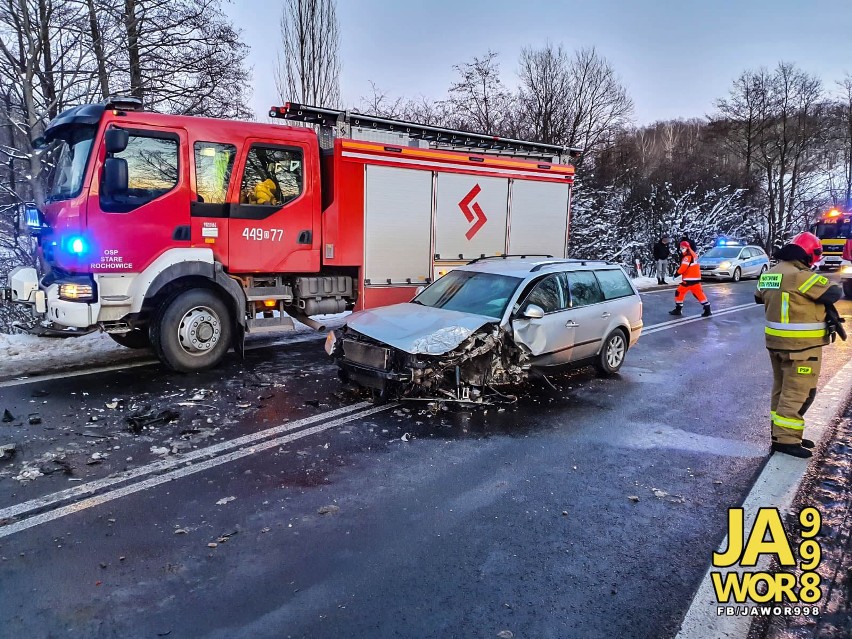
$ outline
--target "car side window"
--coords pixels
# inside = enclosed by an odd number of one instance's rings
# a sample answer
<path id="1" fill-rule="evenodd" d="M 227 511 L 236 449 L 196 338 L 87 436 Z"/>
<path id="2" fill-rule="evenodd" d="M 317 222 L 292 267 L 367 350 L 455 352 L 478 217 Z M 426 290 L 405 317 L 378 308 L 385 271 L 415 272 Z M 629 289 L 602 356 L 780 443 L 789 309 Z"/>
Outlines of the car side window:
<path id="1" fill-rule="evenodd" d="M 297 198 L 303 191 L 303 158 L 301 149 L 285 148 L 277 148 L 254 145 L 248 152 L 240 190 L 240 203 L 245 204 L 275 207 L 279 208 L 288 202 Z"/>
<path id="2" fill-rule="evenodd" d="M 601 289 L 606 300 L 615 299 L 635 294 L 624 273 L 619 269 L 606 270 L 596 271 L 595 274 Z"/>
<path id="3" fill-rule="evenodd" d="M 598 303 L 604 301 L 604 295 L 602 290 L 595 275 L 592 271 L 575 271 L 567 274 L 570 292 L 570 307 L 575 308 Z"/>
<path id="4" fill-rule="evenodd" d="M 158 135 L 148 135 L 133 132 L 129 134 L 127 147 L 122 151 L 114 154 L 114 157 L 125 160 L 127 164 L 128 186 L 127 191 L 108 198 L 101 192 L 102 209 L 112 212 L 128 212 L 165 194 L 177 186 L 179 179 L 179 140 L 177 136 L 168 134 Z"/>
<path id="5" fill-rule="evenodd" d="M 546 314 L 566 309 L 567 308 L 561 274 L 554 274 L 546 277 L 537 283 L 535 287 L 527 298 L 524 307 L 530 304 L 534 304 L 542 308 Z"/>

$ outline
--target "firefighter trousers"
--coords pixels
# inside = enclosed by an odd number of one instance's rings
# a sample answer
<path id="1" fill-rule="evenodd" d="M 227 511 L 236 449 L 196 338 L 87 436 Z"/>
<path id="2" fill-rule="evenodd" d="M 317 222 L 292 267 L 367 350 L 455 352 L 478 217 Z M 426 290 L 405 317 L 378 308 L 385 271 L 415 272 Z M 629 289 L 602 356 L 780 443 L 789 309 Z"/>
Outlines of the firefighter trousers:
<path id="1" fill-rule="evenodd" d="M 821 346 L 799 352 L 768 350 L 773 370 L 773 386 L 771 400 L 772 442 L 782 444 L 801 444 L 805 424 L 804 415 L 814 400 L 821 366 Z"/>
<path id="2" fill-rule="evenodd" d="M 678 305 L 682 305 L 685 299 L 687 292 L 691 292 L 701 304 L 707 304 L 708 300 L 702 288 L 700 281 L 696 282 L 689 282 L 681 283 L 676 290 L 675 295 L 675 303 Z"/>

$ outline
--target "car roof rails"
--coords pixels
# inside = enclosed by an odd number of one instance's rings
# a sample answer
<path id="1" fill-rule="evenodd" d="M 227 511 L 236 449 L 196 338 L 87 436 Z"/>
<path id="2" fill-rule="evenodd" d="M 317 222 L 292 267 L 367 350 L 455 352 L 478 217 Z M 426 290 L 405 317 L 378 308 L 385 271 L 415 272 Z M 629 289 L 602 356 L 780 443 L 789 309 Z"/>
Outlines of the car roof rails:
<path id="1" fill-rule="evenodd" d="M 599 263 L 608 265 L 613 264 L 607 260 L 585 259 L 559 259 L 535 265 L 530 270 L 530 272 L 536 272 L 541 270 L 546 267 L 563 264 L 577 264 L 583 266 L 587 265 L 589 263 Z"/>
<path id="2" fill-rule="evenodd" d="M 484 255 L 469 262 L 468 264 L 472 264 L 486 260 L 516 258 L 525 259 L 537 257 L 542 258 L 553 258 L 553 255 L 537 254 L 500 254 L 502 255 L 484 256 Z"/>

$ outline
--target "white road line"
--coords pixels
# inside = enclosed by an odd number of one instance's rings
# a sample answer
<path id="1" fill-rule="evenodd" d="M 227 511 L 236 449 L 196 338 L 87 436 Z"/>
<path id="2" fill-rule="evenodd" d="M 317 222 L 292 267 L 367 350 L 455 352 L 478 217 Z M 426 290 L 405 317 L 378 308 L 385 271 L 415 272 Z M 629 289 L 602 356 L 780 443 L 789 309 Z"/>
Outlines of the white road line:
<path id="1" fill-rule="evenodd" d="M 722 309 L 713 312 L 713 315 L 709 317 L 698 316 L 680 320 L 675 320 L 653 325 L 642 331 L 642 336 L 665 330 L 675 328 L 681 325 L 699 321 L 709 321 L 719 316 L 753 308 L 758 308 L 763 309 L 763 307 L 754 303 L 749 303 L 743 305 Z"/>
<path id="2" fill-rule="evenodd" d="M 809 465 L 809 461 L 782 454 L 772 454 L 743 502 L 744 514 L 744 531 L 750 531 L 759 508 L 766 507 L 776 507 L 784 514 L 789 512 Z M 752 618 L 747 616 L 716 616 L 716 608 L 720 605 L 738 605 L 718 603 L 712 583 L 711 572 L 721 572 L 723 581 L 728 572 L 742 573 L 745 569 L 740 566 L 735 566 L 728 569 L 714 568 L 711 564 L 707 570 L 686 614 L 676 639 L 703 639 L 707 637 L 720 637 L 743 638 L 748 635 Z M 852 360 L 849 360 L 818 393 L 817 398 L 807 414 L 807 435 L 819 444 L 831 438 L 832 425 L 846 407 L 852 390 Z M 751 571 L 766 571 L 769 565 L 769 559 L 765 555 Z M 728 544 L 726 536 L 717 550 L 722 553 Z M 769 430 L 769 415 L 765 428 Z M 818 463 L 816 455 L 813 460 Z"/>
<path id="3" fill-rule="evenodd" d="M 73 377 L 82 376 L 106 372 L 123 370 L 132 368 L 152 365 L 157 363 L 157 360 L 144 360 L 140 361 L 84 369 L 74 370 L 53 374 L 49 374 L 10 380 L 0 382 L 0 388 L 10 387 Z"/>
<path id="4" fill-rule="evenodd" d="M 394 404 L 376 407 L 288 435 L 259 443 L 250 448 L 242 449 L 190 466 L 185 466 L 164 474 L 160 475 L 77 502 L 0 527 L 0 539 L 16 533 L 102 504 L 123 497 L 190 475 L 258 453 L 312 435 L 366 416 L 390 409 Z"/>
<path id="5" fill-rule="evenodd" d="M 73 377 L 91 375 L 101 373 L 154 365 L 160 362 L 155 359 L 143 359 L 145 360 L 131 361 L 126 363 L 100 366 L 92 368 L 70 369 L 65 372 L 18 378 L 0 382 L 0 388 L 17 386 Z M 246 352 L 263 348 L 305 342 L 322 338 L 326 334 L 320 333 L 305 333 L 276 341 L 245 345 Z"/>
<path id="6" fill-rule="evenodd" d="M 37 498 L 12 506 L 0 509 L 0 520 L 13 517 L 60 503 L 78 497 L 84 496 L 109 487 L 150 474 L 160 473 L 199 459 L 217 455 L 224 451 L 241 446 L 248 445 L 273 436 L 321 421 L 355 411 L 359 411 L 373 405 L 365 401 L 352 405 L 284 424 L 186 453 L 179 456 L 155 462 L 68 489 Z"/>

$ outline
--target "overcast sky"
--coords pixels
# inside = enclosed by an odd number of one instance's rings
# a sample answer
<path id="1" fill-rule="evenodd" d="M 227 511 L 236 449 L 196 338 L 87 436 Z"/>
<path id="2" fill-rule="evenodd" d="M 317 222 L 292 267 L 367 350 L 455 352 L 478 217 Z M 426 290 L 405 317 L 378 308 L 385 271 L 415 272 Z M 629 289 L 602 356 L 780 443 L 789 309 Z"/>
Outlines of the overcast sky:
<path id="1" fill-rule="evenodd" d="M 498 51 L 504 80 L 510 86 L 517 84 L 517 58 L 522 47 L 561 42 L 569 50 L 592 45 L 612 63 L 634 101 L 636 122 L 643 125 L 660 119 L 701 117 L 712 112 L 715 99 L 725 96 L 734 78 L 745 69 L 774 65 L 781 60 L 796 62 L 803 69 L 819 75 L 831 91 L 847 71 L 852 72 L 852 0 L 559 0 L 430 0 L 338 0 L 337 8 L 341 34 L 342 94 L 347 107 L 357 106 L 361 97 L 370 94 L 370 80 L 392 95 L 443 97 L 456 75 L 452 67 L 490 50 Z M 281 48 L 279 29 L 282 0 L 233 0 L 225 7 L 253 50 L 249 61 L 254 71 L 254 109 L 261 119 L 269 106 L 279 102 L 274 83 L 275 52 Z"/>

